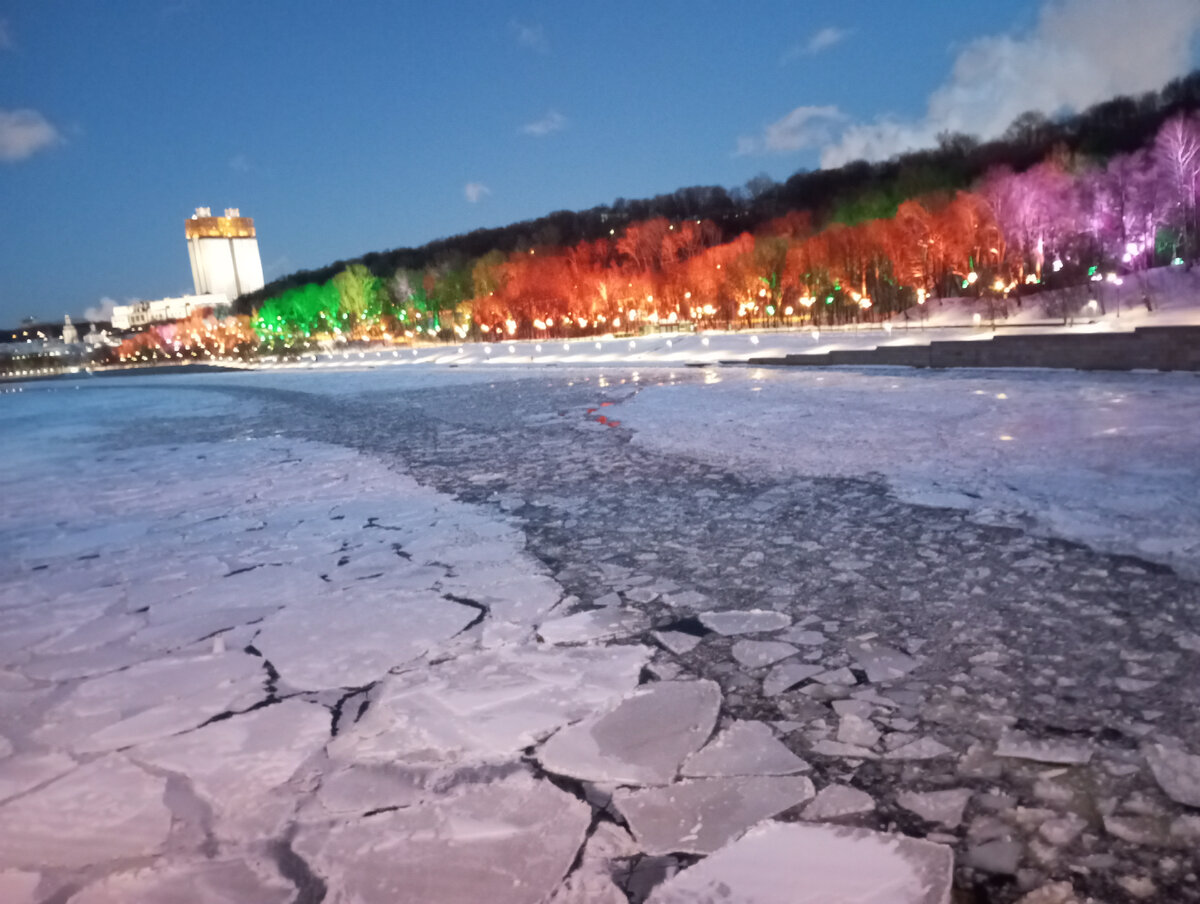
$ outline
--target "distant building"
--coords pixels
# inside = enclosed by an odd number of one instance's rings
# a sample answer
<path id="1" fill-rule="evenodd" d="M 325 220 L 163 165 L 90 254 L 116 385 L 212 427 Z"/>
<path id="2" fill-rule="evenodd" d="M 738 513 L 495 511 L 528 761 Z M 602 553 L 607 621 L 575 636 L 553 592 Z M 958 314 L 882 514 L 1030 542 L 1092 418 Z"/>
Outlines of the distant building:
<path id="1" fill-rule="evenodd" d="M 62 342 L 69 345 L 78 342 L 78 336 L 76 328 L 72 323 L 69 314 L 64 316 L 64 323 L 61 336 Z"/>
<path id="2" fill-rule="evenodd" d="M 184 223 L 196 295 L 223 295 L 230 300 L 263 287 L 264 279 L 253 219 L 241 216 L 238 208 L 228 208 L 222 217 L 212 217 L 210 208 L 201 207 Z"/>
<path id="3" fill-rule="evenodd" d="M 125 330 L 143 327 L 153 323 L 164 322 L 188 318 L 196 309 L 212 308 L 218 313 L 227 312 L 231 306 L 229 298 L 223 294 L 203 294 L 156 300 L 135 302 L 129 305 L 114 305 L 111 319 L 113 328 L 117 330 Z"/>

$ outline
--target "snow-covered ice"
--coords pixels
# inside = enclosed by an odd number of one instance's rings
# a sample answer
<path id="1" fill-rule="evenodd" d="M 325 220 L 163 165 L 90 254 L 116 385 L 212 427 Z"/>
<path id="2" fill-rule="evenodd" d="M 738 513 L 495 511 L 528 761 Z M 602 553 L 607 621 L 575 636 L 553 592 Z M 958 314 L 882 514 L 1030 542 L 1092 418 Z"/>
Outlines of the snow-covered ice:
<path id="1" fill-rule="evenodd" d="M 667 881 L 652 894 L 648 904 L 696 904 L 702 902 L 729 904 L 828 904 L 847 901 L 856 904 L 950 904 L 953 859 L 950 848 L 920 840 L 850 828 L 767 822 L 751 830 L 738 841 Z"/>
<path id="2" fill-rule="evenodd" d="M 777 631 L 791 626 L 791 619 L 786 614 L 767 610 L 727 610 L 704 613 L 700 617 L 701 622 L 710 629 L 721 635 L 733 635 Z"/>

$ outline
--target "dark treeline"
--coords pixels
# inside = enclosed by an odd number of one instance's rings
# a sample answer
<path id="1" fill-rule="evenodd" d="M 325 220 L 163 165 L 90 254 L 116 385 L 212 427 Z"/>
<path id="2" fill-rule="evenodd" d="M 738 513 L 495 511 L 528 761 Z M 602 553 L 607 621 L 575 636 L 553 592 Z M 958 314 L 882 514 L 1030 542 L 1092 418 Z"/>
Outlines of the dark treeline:
<path id="1" fill-rule="evenodd" d="M 495 250 L 504 254 L 536 248 L 569 246 L 607 236 L 631 223 L 662 216 L 670 220 L 695 218 L 714 222 L 726 242 L 792 210 L 809 211 L 817 227 L 834 222 L 851 225 L 867 220 L 891 217 L 905 200 L 934 192 L 964 189 L 995 167 L 1006 166 L 1020 172 L 1044 159 L 1055 148 L 1100 161 L 1146 146 L 1166 120 L 1179 112 L 1200 109 L 1200 70 L 1169 82 L 1161 91 L 1108 100 L 1075 115 L 1051 118 L 1032 111 L 1019 116 L 1000 139 L 984 143 L 964 134 L 943 134 L 936 148 L 906 153 L 882 163 L 853 162 L 840 168 L 797 172 L 780 184 L 762 175 L 731 191 L 719 186 L 686 187 L 648 199 L 624 200 L 582 211 L 558 211 L 540 218 L 436 240 L 420 247 L 368 253 L 355 260 L 337 261 L 319 269 L 294 272 L 236 300 L 236 313 L 250 314 L 266 300 L 307 284 L 327 282 L 351 264 L 362 263 L 376 276 L 385 280 L 399 269 L 419 270 L 435 264 L 454 269 Z"/>

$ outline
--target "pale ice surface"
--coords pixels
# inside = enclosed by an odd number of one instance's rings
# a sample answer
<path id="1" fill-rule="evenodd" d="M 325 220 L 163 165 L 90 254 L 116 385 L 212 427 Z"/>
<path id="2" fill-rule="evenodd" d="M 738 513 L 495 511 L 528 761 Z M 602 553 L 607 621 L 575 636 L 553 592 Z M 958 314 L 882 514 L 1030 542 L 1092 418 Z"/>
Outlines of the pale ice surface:
<path id="1" fill-rule="evenodd" d="M 791 625 L 791 618 L 785 614 L 768 610 L 726 610 L 705 613 L 700 616 L 700 621 L 707 627 L 721 635 L 733 635 L 764 632 L 771 632 L 781 630 Z"/>
<path id="2" fill-rule="evenodd" d="M 487 901 L 496 904 L 536 904 L 545 900 L 566 874 L 583 840 L 592 814 L 588 806 L 549 783 L 520 774 L 496 782 L 461 785 L 436 801 L 329 826 L 306 825 L 296 838 L 295 847 L 328 881 L 330 903 L 413 901 L 465 904 Z"/>
<path id="3" fill-rule="evenodd" d="M 1194 807 L 1200 807 L 1200 756 L 1190 754 L 1185 751 L 1168 748 L 1160 744 L 1146 745 L 1144 753 L 1155 779 L 1166 794 L 1175 801 Z"/>
<path id="4" fill-rule="evenodd" d="M 750 669 L 755 669 L 767 666 L 793 655 L 797 652 L 797 648 L 787 643 L 780 641 L 769 641 L 747 640 L 742 639 L 735 642 L 732 647 L 732 655 L 740 664 Z"/>
<path id="5" fill-rule="evenodd" d="M 539 752 L 539 761 L 549 771 L 589 781 L 656 785 L 669 784 L 676 776 L 682 762 L 708 739 L 717 718 L 721 697 L 719 686 L 710 681 L 663 681 L 646 686 L 604 714 L 586 719 L 559 732 L 543 745 Z"/>
<path id="6" fill-rule="evenodd" d="M 295 887 L 277 874 L 264 875 L 241 861 L 209 861 L 173 863 L 112 874 L 70 898 L 71 904 L 248 904 L 287 904 L 295 898 Z"/>
<path id="7" fill-rule="evenodd" d="M 166 781 L 136 766 L 120 754 L 111 754 L 85 765 L 39 789 L 5 803 L 0 809 L 0 868 L 82 867 L 120 858 L 146 856 L 160 852 L 171 825 L 171 813 L 162 801 Z"/>
<path id="8" fill-rule="evenodd" d="M 832 784 L 824 787 L 804 809 L 803 815 L 806 820 L 832 820 L 854 815 L 871 812 L 876 807 L 872 797 L 864 791 L 847 785 Z"/>
<path id="9" fill-rule="evenodd" d="M 1093 754 L 1093 747 L 1086 742 L 1033 738 L 1017 733 L 1009 733 L 1001 737 L 996 747 L 996 756 L 1024 759 L 1048 763 L 1069 764 L 1083 764 L 1089 762 Z"/>
<path id="10" fill-rule="evenodd" d="M 613 796 L 613 804 L 627 821 L 634 835 L 647 854 L 666 854 L 676 852 L 707 854 L 717 850 L 760 821 L 808 801 L 813 795 L 813 784 L 807 777 L 757 776 L 753 777 L 695 779 L 663 787 L 636 789 L 618 789 Z"/>
<path id="11" fill-rule="evenodd" d="M 724 729 L 703 748 L 686 759 L 680 774 L 690 777 L 704 777 L 750 775 L 786 775 L 808 770 L 808 765 L 777 739 L 771 728 L 763 722 L 751 721 L 737 721 Z"/>
<path id="12" fill-rule="evenodd" d="M 950 904 L 953 859 L 950 848 L 924 841 L 858 829 L 767 822 L 750 830 L 739 840 L 664 883 L 651 894 L 649 904 L 830 904 L 837 901 L 858 904 Z"/>
<path id="13" fill-rule="evenodd" d="M 970 789 L 961 788 L 922 792 L 902 792 L 897 795 L 897 804 L 931 822 L 939 823 L 947 828 L 956 828 L 961 824 L 964 810 L 972 795 Z"/>

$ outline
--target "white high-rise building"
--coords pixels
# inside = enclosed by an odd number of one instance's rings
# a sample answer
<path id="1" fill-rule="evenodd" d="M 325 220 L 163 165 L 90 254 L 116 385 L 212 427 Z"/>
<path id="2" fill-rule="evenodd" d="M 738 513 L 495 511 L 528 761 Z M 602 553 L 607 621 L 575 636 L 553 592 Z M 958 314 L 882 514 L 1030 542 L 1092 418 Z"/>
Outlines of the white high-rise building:
<path id="1" fill-rule="evenodd" d="M 222 217 L 212 217 L 210 208 L 201 207 L 184 223 L 196 295 L 223 295 L 230 300 L 263 287 L 264 279 L 253 219 L 241 216 L 238 208 L 228 208 Z"/>

